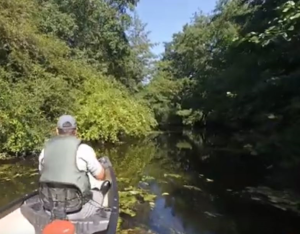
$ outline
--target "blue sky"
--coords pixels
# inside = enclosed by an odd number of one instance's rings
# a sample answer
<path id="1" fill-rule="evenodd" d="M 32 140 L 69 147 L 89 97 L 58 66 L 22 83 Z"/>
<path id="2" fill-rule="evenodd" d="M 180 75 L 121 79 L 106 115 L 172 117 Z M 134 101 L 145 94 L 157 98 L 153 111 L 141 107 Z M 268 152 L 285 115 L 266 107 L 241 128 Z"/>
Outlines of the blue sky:
<path id="1" fill-rule="evenodd" d="M 185 23 L 188 23 L 195 12 L 200 10 L 205 13 L 211 12 L 214 8 L 216 0 L 140 0 L 140 1 L 137 7 L 137 11 L 142 21 L 147 24 L 147 30 L 152 32 L 149 36 L 152 42 L 156 42 L 160 43 L 157 47 L 153 48 L 153 52 L 156 54 L 162 53 L 164 51 L 163 42 L 171 41 L 173 34 L 180 31 Z"/>

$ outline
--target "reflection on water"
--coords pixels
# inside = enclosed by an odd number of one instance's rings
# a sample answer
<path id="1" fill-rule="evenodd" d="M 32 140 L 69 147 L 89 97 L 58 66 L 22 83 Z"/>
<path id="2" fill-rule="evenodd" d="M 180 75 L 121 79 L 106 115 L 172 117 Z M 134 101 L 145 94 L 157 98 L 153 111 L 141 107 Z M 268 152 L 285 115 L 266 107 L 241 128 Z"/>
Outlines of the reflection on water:
<path id="1" fill-rule="evenodd" d="M 293 213 L 286 212 L 267 203 L 263 204 L 241 196 L 240 192 L 248 186 L 255 188 L 259 186 L 270 186 L 275 183 L 278 188 L 284 189 L 284 181 L 274 179 L 277 178 L 289 178 L 288 170 L 280 170 L 274 161 L 273 165 L 282 176 L 278 176 L 274 170 L 270 170 L 270 159 L 251 154 L 249 148 L 241 146 L 235 141 L 230 141 L 228 137 L 223 137 L 219 135 L 206 136 L 186 134 L 185 135 L 167 134 L 136 142 L 131 142 L 117 147 L 106 149 L 98 148 L 99 154 L 109 156 L 113 162 L 119 181 L 119 188 L 122 189 L 129 186 L 137 186 L 156 195 L 153 205 L 140 203 L 136 208 L 137 215 L 133 217 L 122 214 L 124 229 L 139 227 L 143 230 L 135 233 L 145 233 L 150 230 L 154 233 L 168 234 L 175 233 L 198 234 L 246 234 L 251 233 L 278 234 L 300 233 L 299 218 Z M 30 161 L 0 165 L 1 180 L 0 205 L 5 204 L 18 196 L 35 188 L 37 176 L 36 171 L 37 165 Z"/>
<path id="2" fill-rule="evenodd" d="M 16 161 L 4 162 L 0 163 L 0 207 L 10 202 L 14 199 L 16 199 L 21 195 L 28 193 L 35 189 L 37 184 L 37 163 L 33 160 L 26 161 Z"/>

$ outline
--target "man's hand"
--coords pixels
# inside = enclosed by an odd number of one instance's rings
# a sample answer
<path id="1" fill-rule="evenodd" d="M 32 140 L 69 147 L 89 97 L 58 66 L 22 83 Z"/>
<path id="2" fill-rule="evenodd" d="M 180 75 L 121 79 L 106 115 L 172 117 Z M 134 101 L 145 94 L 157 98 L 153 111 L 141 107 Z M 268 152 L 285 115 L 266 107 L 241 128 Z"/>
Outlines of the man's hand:
<path id="1" fill-rule="evenodd" d="M 100 164 L 102 168 L 102 169 L 99 174 L 94 177 L 99 180 L 104 180 L 105 178 L 105 170 L 110 167 L 112 166 L 112 165 L 108 157 L 103 157 L 99 159 Z"/>
<path id="2" fill-rule="evenodd" d="M 100 170 L 100 173 L 99 173 L 94 177 L 98 180 L 104 180 L 105 178 L 105 169 L 101 164 L 100 162 L 100 166 L 102 167 L 102 170 Z"/>

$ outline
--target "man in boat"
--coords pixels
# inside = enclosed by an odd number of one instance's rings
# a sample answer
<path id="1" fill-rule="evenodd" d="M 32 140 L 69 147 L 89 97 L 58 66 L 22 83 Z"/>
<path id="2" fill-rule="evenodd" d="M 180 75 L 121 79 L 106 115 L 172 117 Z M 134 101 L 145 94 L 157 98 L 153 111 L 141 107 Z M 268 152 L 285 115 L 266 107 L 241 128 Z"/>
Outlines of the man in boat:
<path id="1" fill-rule="evenodd" d="M 44 149 L 41 152 L 39 158 L 40 184 L 55 184 L 52 186 L 40 187 L 40 192 L 45 198 L 41 200 L 44 202 L 44 208 L 46 204 L 50 210 L 54 209 L 53 200 L 61 198 L 65 200 L 60 202 L 64 202 L 64 210 L 69 211 L 78 218 L 84 218 L 92 214 L 99 208 L 99 204 L 92 202 L 96 193 L 91 189 L 90 180 L 88 174 L 89 173 L 97 180 L 105 180 L 105 169 L 97 159 L 95 151 L 89 145 L 81 143 L 81 140 L 77 138 L 77 126 L 75 118 L 69 115 L 64 115 L 59 118 L 56 131 L 57 135 L 46 142 Z M 81 202 L 80 200 L 81 205 L 74 205 L 74 199 L 78 199 L 78 189 L 76 194 L 75 190 L 70 189 L 69 185 L 74 186 L 80 190 L 82 196 L 80 196 Z M 73 201 L 69 203 L 65 201 Z M 76 208 L 79 212 L 75 212 Z M 60 186 L 54 186 L 58 184 Z"/>

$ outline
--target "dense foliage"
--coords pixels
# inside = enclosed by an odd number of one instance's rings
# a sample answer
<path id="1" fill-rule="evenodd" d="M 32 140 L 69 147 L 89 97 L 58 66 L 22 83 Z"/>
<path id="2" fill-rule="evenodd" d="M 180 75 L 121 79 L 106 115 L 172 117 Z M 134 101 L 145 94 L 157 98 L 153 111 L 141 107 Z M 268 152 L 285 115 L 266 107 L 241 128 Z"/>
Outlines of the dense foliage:
<path id="1" fill-rule="evenodd" d="M 247 131 L 270 136 L 268 139 L 256 138 L 255 142 L 259 145 L 261 140 L 268 141 L 271 147 L 279 147 L 283 143 L 296 141 L 296 134 L 299 130 L 300 99 L 299 58 L 300 1 L 273 0 L 259 1 L 231 0 L 219 1 L 212 15 L 196 14 L 192 22 L 184 26 L 182 32 L 176 33 L 171 42 L 166 44 L 163 60 L 157 67 L 157 72 L 152 81 L 143 91 L 143 95 L 150 98 L 150 106 L 153 106 L 158 120 L 162 119 L 163 114 L 165 123 L 182 124 L 194 127 L 201 126 L 215 126 Z M 291 153 L 295 149 L 289 148 Z"/>
<path id="2" fill-rule="evenodd" d="M 222 126 L 237 130 L 241 130 L 270 135 L 268 142 L 271 147 L 279 146 L 279 143 L 295 141 L 295 135 L 299 128 L 298 118 L 300 109 L 298 56 L 299 25 L 300 19 L 299 1 L 276 0 L 272 1 L 220 0 L 212 15 L 196 14 L 191 23 L 185 25 L 182 31 L 173 35 L 173 40 L 166 44 L 163 58 L 153 66 L 154 55 L 149 50 L 154 44 L 149 41 L 145 26 L 134 11 L 137 1 L 132 0 L 106 1 L 70 0 L 64 1 L 48 0 L 0 1 L 0 88 L 1 151 L 16 153 L 32 151 L 41 144 L 54 126 L 57 116 L 63 113 L 74 113 L 78 118 L 81 135 L 84 139 L 93 140 L 117 141 L 122 135 L 141 136 L 147 134 L 157 123 L 164 128 L 176 125 L 193 127 L 206 126 Z M 142 86 L 143 80 L 152 78 L 148 85 Z M 259 137 L 253 141 L 259 142 Z"/>
<path id="3" fill-rule="evenodd" d="M 132 23 L 132 18 L 127 11 L 135 9 L 136 1 L 99 1 L 77 0 L 60 1 L 52 0 L 31 0 L 17 1 L 0 0 L 0 132 L 0 152 L 6 152 L 16 154 L 31 152 L 40 148 L 46 137 L 53 133 L 58 115 L 69 113 L 77 116 L 81 135 L 84 139 L 91 140 L 102 139 L 106 141 L 117 141 L 120 135 L 139 136 L 147 134 L 156 123 L 149 108 L 133 99 L 132 93 L 140 84 L 144 77 L 131 65 L 139 63 L 141 68 L 148 66 L 147 61 L 142 60 L 137 54 L 135 46 L 145 45 L 141 51 L 146 55 L 151 45 L 147 46 L 147 41 L 142 41 L 133 45 L 125 33 L 128 30 L 141 32 L 144 28 L 136 28 Z"/>

